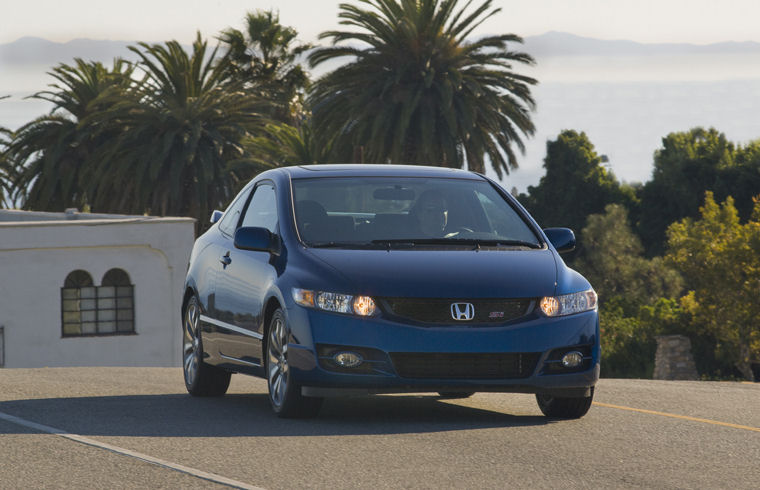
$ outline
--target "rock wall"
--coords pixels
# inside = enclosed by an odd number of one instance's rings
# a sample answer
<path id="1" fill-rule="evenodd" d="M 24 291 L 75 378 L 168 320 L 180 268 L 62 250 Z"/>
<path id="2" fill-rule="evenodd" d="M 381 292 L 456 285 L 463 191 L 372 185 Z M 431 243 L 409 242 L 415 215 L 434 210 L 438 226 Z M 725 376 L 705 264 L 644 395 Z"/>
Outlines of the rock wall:
<path id="1" fill-rule="evenodd" d="M 653 378 L 661 380 L 697 380 L 698 376 L 691 350 L 691 343 L 689 338 L 681 335 L 656 336 L 657 346 Z"/>

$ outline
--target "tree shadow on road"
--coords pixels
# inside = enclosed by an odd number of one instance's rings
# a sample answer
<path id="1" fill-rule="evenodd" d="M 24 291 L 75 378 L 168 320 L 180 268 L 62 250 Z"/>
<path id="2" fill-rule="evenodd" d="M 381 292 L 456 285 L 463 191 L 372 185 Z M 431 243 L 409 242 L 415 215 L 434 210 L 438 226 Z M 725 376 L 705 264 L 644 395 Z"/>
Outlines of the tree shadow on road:
<path id="1" fill-rule="evenodd" d="M 534 415 L 514 415 L 445 401 L 433 396 L 374 396 L 327 399 L 318 419 L 281 419 L 272 414 L 267 394 L 233 394 L 218 398 L 196 398 L 183 394 L 161 395 L 142 395 L 33 399 L 0 402 L 0 412 L 80 435 L 150 437 L 252 437 L 362 435 L 425 433 L 503 427 L 537 426 L 552 423 L 549 419 Z M 0 434 L 29 432 L 19 426 L 0 423 Z"/>

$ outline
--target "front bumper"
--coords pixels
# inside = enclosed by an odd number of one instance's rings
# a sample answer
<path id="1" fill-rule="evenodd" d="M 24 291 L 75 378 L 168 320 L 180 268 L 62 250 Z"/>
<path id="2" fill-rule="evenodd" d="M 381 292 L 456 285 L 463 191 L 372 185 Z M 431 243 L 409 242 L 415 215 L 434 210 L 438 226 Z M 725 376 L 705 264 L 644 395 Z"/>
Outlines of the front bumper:
<path id="1" fill-rule="evenodd" d="M 288 355 L 292 379 L 301 386 L 303 394 L 309 396 L 336 396 L 348 394 L 411 392 L 465 392 L 476 391 L 543 393 L 559 396 L 586 396 L 599 379 L 599 324 L 596 310 L 554 319 L 534 314 L 520 322 L 499 326 L 465 327 L 458 325 L 429 327 L 403 324 L 380 318 L 361 318 L 334 314 L 298 307 L 288 308 L 288 321 L 292 332 Z M 445 364 L 451 357 L 460 364 L 454 368 L 443 368 L 447 375 L 437 376 L 434 370 L 411 371 L 399 365 L 399 357 L 414 358 L 417 353 L 421 359 L 441 358 Z M 329 353 L 339 351 L 359 351 L 366 361 L 360 370 L 338 369 L 329 360 Z M 567 372 L 557 368 L 557 356 L 566 350 L 582 350 L 585 360 L 581 367 Z M 506 366 L 504 376 L 482 364 L 484 358 L 486 362 L 496 358 Z M 480 364 L 474 375 L 468 377 L 467 364 L 472 359 L 473 365 Z M 519 365 L 520 370 L 513 370 L 509 367 Z"/>

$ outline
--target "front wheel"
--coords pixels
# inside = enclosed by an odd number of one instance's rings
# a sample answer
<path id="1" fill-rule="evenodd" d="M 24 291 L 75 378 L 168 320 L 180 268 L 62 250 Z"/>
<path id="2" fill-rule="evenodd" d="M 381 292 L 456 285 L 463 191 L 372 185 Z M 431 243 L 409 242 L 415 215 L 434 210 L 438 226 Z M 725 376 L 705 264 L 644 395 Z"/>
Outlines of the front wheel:
<path id="1" fill-rule="evenodd" d="M 269 327 L 268 334 L 266 363 L 269 397 L 272 408 L 279 417 L 288 418 L 311 418 L 317 415 L 323 403 L 323 398 L 305 397 L 301 394 L 301 387 L 292 379 L 288 357 L 288 346 L 289 332 L 282 310 L 278 309 L 274 313 Z"/>
<path id="2" fill-rule="evenodd" d="M 231 373 L 214 366 L 208 364 L 203 361 L 203 346 L 200 325 L 200 307 L 196 297 L 192 296 L 188 301 L 183 316 L 183 371 L 186 388 L 189 393 L 194 396 L 221 396 L 225 394 L 230 382 Z"/>
<path id="3" fill-rule="evenodd" d="M 540 409 L 545 416 L 553 418 L 568 419 L 575 419 L 583 417 L 588 411 L 593 401 L 594 389 L 592 386 L 590 396 L 586 397 L 569 398 L 565 397 L 558 397 L 542 394 L 536 394 L 537 403 Z"/>

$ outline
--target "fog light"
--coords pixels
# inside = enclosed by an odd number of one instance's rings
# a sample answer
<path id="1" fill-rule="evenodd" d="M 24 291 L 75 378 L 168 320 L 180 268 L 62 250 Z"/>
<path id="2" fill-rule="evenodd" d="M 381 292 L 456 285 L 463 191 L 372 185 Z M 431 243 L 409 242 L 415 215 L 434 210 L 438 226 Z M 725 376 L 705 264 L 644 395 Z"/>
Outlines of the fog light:
<path id="1" fill-rule="evenodd" d="M 362 364 L 363 360 L 362 356 L 357 353 L 351 352 L 340 352 L 333 355 L 333 359 L 339 366 L 347 368 L 353 368 L 357 367 Z"/>
<path id="2" fill-rule="evenodd" d="M 561 360 L 562 364 L 565 368 L 575 368 L 581 365 L 583 361 L 583 356 L 581 352 L 576 351 L 572 351 L 567 353 L 563 356 Z"/>

